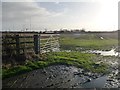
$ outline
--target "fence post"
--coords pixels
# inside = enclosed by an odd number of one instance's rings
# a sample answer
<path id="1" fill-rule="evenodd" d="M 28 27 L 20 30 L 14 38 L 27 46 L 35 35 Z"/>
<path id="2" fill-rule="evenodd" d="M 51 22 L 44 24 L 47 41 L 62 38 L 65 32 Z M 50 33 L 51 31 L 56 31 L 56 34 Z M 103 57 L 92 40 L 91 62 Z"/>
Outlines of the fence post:
<path id="1" fill-rule="evenodd" d="M 39 54 L 40 50 L 40 37 L 37 33 L 37 35 L 34 35 L 34 46 L 35 54 Z"/>
<path id="2" fill-rule="evenodd" d="M 20 44 L 19 35 L 16 35 L 16 54 L 19 55 L 20 53 Z"/>

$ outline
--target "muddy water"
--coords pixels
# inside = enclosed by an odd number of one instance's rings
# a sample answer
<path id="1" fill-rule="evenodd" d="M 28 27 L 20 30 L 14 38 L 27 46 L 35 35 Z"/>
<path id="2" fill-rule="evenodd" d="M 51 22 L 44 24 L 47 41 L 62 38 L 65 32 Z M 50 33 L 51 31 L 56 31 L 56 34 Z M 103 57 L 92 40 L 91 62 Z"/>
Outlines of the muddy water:
<path id="1" fill-rule="evenodd" d="M 102 75 L 100 75 L 84 71 L 83 69 L 77 68 L 73 66 L 59 65 L 52 65 L 54 66 L 50 66 L 44 69 L 41 69 L 35 70 L 31 72 L 24 74 L 14 77 L 4 80 L 3 81 L 3 88 L 7 87 L 16 88 L 47 88 L 45 87 L 50 88 L 83 88 L 88 86 L 87 84 L 88 81 L 89 83 L 91 79 L 91 85 L 94 80 L 96 81 L 94 82 L 97 82 L 97 80 L 96 79 Z M 96 83 L 96 86 L 97 87 L 104 87 L 105 81 L 106 80 L 101 79 L 100 83 L 101 83 L 103 84 Z M 85 86 L 86 84 L 87 86 Z"/>
<path id="2" fill-rule="evenodd" d="M 99 54 L 99 55 L 108 56 L 118 56 L 120 54 L 114 50 L 116 49 L 111 49 L 110 51 L 106 51 L 98 50 L 89 50 L 84 52 L 90 53 Z"/>
<path id="3" fill-rule="evenodd" d="M 102 77 L 92 80 L 90 81 L 92 82 L 88 82 L 84 84 L 83 85 L 84 88 L 94 88 L 95 87 L 100 88 L 104 88 L 107 78 L 107 76 L 102 76 Z"/>
<path id="4" fill-rule="evenodd" d="M 74 67 L 74 66 L 59 65 L 55 65 L 47 67 L 43 69 L 40 69 L 32 71 L 28 73 L 17 76 L 7 79 L 3 80 L 3 88 L 9 87 L 14 88 L 46 88 L 96 88 L 103 88 L 105 87 L 110 88 L 110 87 L 114 88 L 118 87 L 119 83 L 119 82 L 115 76 L 116 75 L 118 74 L 118 69 L 117 65 L 118 65 L 117 61 L 116 61 L 112 59 L 107 60 L 109 61 L 105 60 L 108 62 L 108 61 L 112 63 L 111 71 L 112 73 L 110 75 L 104 76 L 101 74 L 93 73 L 84 71 L 83 69 Z M 93 51 L 90 53 L 99 53 L 100 55 L 111 56 L 116 56 L 117 53 L 113 49 L 110 51 Z"/>

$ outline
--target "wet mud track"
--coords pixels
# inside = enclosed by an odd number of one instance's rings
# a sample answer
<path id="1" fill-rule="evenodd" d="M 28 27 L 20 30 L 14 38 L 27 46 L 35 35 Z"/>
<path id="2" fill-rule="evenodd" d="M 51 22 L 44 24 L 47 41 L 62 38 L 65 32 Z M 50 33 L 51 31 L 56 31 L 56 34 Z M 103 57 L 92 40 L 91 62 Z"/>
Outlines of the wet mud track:
<path id="1" fill-rule="evenodd" d="M 77 68 L 73 66 L 59 65 L 54 65 L 47 67 L 43 69 L 38 69 L 21 75 L 10 78 L 3 80 L 2 85 L 3 83 L 3 88 L 85 88 L 85 84 L 94 81 L 94 80 L 100 78 L 98 77 L 103 77 L 102 74 L 93 73 L 89 72 L 87 72 L 84 70 L 80 68 Z M 104 87 L 104 83 L 103 86 L 97 86 L 100 88 Z"/>
<path id="2" fill-rule="evenodd" d="M 3 81 L 3 88 L 11 87 L 12 88 L 53 88 L 58 87 L 56 88 L 66 87 L 64 88 L 73 87 L 81 87 L 80 83 L 81 83 L 80 79 L 79 82 L 77 77 L 76 79 L 76 75 L 73 73 L 78 72 L 79 69 L 72 66 L 58 65 L 52 65 L 54 66 L 50 66 L 44 69 L 41 69 L 35 70 L 31 72 L 17 76 L 4 80 Z"/>

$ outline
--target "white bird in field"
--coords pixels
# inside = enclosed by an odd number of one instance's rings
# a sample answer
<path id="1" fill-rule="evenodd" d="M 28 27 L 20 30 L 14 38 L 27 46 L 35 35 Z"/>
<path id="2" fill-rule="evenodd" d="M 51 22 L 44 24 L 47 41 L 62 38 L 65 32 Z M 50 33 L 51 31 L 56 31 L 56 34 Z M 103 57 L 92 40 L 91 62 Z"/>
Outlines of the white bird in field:
<path id="1" fill-rule="evenodd" d="M 103 40 L 105 38 L 101 37 L 99 38 Z"/>

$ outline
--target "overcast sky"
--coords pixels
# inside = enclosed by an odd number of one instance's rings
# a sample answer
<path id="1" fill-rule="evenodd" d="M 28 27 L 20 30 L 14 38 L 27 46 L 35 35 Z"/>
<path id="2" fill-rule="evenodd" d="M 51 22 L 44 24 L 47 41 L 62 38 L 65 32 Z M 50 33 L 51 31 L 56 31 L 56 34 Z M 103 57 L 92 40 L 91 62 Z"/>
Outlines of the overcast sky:
<path id="1" fill-rule="evenodd" d="M 85 28 L 88 32 L 89 30 L 98 31 L 96 30 L 102 31 L 117 30 L 118 28 L 118 2 L 114 0 L 105 0 L 101 1 L 97 0 L 91 0 L 84 2 L 42 2 L 37 2 L 40 0 L 33 1 L 35 0 L 31 0 L 31 2 L 14 2 L 14 0 L 11 1 L 13 2 L 8 2 L 8 0 L 4 0 L 7 2 L 2 2 L 2 29 L 5 30 L 23 30 L 26 28 L 33 30 L 42 30 L 46 28 L 46 29 L 51 30 L 58 30 L 62 28 L 71 29 L 78 29 Z"/>

